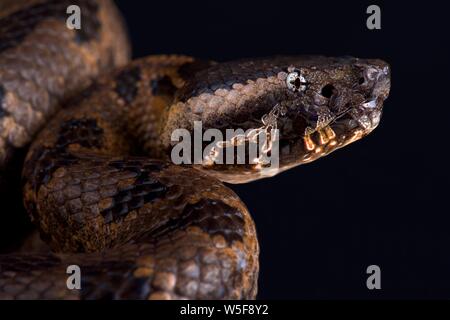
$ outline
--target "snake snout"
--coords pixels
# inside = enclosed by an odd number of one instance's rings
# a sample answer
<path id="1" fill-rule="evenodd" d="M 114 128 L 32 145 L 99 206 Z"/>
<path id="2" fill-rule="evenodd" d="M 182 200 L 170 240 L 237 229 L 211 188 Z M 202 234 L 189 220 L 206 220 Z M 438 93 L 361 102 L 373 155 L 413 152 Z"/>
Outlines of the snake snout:
<path id="1" fill-rule="evenodd" d="M 389 64 L 380 59 L 370 59 L 359 65 L 362 66 L 362 74 L 357 87 L 357 91 L 365 97 L 363 101 L 354 106 L 350 112 L 351 117 L 355 120 L 359 127 L 361 129 L 367 134 L 377 127 L 380 121 L 384 102 L 384 100 L 388 97 L 390 89 L 390 80 L 391 72 Z"/>
<path id="2" fill-rule="evenodd" d="M 361 80 L 363 86 L 365 85 L 372 90 L 370 94 L 373 98 L 380 98 L 384 101 L 389 94 L 391 81 L 391 70 L 390 65 L 386 62 L 382 60 L 376 59 L 368 60 L 363 72 L 363 76 Z"/>

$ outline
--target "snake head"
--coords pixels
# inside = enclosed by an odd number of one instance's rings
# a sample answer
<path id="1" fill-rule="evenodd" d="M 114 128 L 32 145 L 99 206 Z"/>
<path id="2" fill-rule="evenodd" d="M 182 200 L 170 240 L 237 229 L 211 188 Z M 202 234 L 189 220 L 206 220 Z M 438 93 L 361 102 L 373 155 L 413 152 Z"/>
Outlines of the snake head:
<path id="1" fill-rule="evenodd" d="M 285 66 L 286 70 L 285 75 L 278 75 L 286 81 L 285 86 L 289 92 L 280 103 L 284 104 L 288 112 L 285 120 L 281 119 L 280 134 L 280 166 L 282 170 L 300 164 L 312 161 L 365 136 L 377 127 L 380 121 L 384 102 L 390 92 L 390 67 L 386 62 L 376 59 L 361 59 L 350 57 L 339 58 L 317 57 L 303 58 L 297 60 L 293 59 L 289 66 Z"/>
<path id="2" fill-rule="evenodd" d="M 191 75 L 186 84 L 179 92 L 176 100 L 170 109 L 164 136 L 169 137 L 173 130 L 181 127 L 192 131 L 194 121 L 201 121 L 203 130 L 214 129 L 240 129 L 251 134 L 234 139 L 219 141 L 215 150 L 242 145 L 254 137 L 254 133 L 273 128 L 279 129 L 278 144 L 263 145 L 263 152 L 272 157 L 270 163 L 271 169 L 262 174 L 267 162 L 260 161 L 261 157 L 248 157 L 249 162 L 244 165 L 225 164 L 221 165 L 214 164 L 222 155 L 215 151 L 203 169 L 224 181 L 235 183 L 245 182 L 276 174 L 295 166 L 312 161 L 365 136 L 379 124 L 384 101 L 388 96 L 390 88 L 390 66 L 381 60 L 346 57 L 337 58 L 318 56 L 277 56 L 268 58 L 241 60 L 217 64 Z M 274 170 L 271 165 L 273 157 L 279 158 Z M 170 142 L 164 144 L 170 147 Z"/>

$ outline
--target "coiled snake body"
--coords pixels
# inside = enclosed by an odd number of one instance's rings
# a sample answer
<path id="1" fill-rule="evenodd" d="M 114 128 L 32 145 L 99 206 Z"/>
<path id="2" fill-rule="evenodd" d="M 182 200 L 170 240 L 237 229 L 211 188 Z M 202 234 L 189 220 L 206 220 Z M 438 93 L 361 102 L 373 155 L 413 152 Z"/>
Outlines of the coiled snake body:
<path id="1" fill-rule="evenodd" d="M 195 121 L 201 121 L 204 131 L 210 128 L 279 129 L 279 168 L 269 171 L 272 175 L 297 165 L 312 161 L 366 135 L 378 125 L 383 103 L 389 93 L 390 73 L 388 65 L 380 60 L 310 56 L 262 58 L 220 63 L 201 61 L 185 56 L 151 56 L 127 63 L 129 52 L 126 36 L 118 13 L 110 1 L 75 1 L 6 1 L 0 12 L 0 160 L 2 168 L 6 170 L 11 153 L 33 140 L 24 165 L 23 176 L 25 205 L 43 238 L 51 247 L 53 253 L 13 254 L 0 256 L 0 298 L 129 299 L 240 299 L 256 297 L 259 251 L 254 224 L 245 206 L 235 194 L 220 182 L 241 183 L 265 177 L 262 163 L 231 164 L 203 163 L 192 165 L 174 165 L 170 158 L 173 143 L 171 136 L 174 130 L 182 128 L 193 134 Z M 66 7 L 72 4 L 80 5 L 82 15 L 82 29 L 73 31 L 66 27 Z M 81 270 L 81 290 L 68 290 L 66 267 L 77 264 Z M 238 139 L 226 141 L 233 149 Z"/>

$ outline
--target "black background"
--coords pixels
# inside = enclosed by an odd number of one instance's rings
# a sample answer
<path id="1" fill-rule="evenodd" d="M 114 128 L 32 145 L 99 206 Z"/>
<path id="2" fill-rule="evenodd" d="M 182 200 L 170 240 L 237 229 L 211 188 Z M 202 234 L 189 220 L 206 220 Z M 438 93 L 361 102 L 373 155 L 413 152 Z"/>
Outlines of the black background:
<path id="1" fill-rule="evenodd" d="M 446 157 L 450 135 L 449 76 L 450 66 L 448 11 L 443 1 L 427 2 L 421 5 L 397 1 L 385 2 L 303 1 L 182 1 L 124 1 L 117 2 L 127 21 L 132 42 L 134 57 L 163 53 L 180 53 L 220 61 L 244 57 L 267 56 L 273 54 L 309 54 L 344 55 L 384 59 L 392 65 L 392 92 L 385 105 L 383 118 L 379 127 L 368 137 L 311 164 L 295 168 L 276 177 L 247 184 L 231 186 L 247 205 L 255 220 L 261 249 L 260 260 L 259 298 L 315 299 L 370 298 L 450 298 L 450 222 L 448 205 L 449 193 L 449 163 Z M 377 3 L 381 8 L 381 30 L 368 30 L 366 26 L 366 7 Z M 366 267 L 373 264 L 381 267 L 381 290 L 368 290 L 366 286 Z"/>

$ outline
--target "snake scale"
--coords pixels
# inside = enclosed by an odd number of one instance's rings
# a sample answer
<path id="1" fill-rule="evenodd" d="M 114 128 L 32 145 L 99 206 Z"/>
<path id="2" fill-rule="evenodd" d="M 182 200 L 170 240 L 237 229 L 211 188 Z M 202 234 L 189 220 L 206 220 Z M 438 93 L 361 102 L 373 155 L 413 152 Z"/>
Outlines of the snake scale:
<path id="1" fill-rule="evenodd" d="M 178 55 L 154 55 L 129 62 L 130 52 L 125 28 L 118 10 L 110 0 L 5 0 L 0 6 L 0 167 L 6 171 L 15 151 L 31 143 L 23 168 L 23 195 L 26 208 L 52 252 L 4 254 L 0 256 L 0 299 L 251 299 L 256 297 L 257 289 L 259 248 L 254 223 L 246 207 L 234 192 L 221 182 L 244 183 L 264 177 L 261 163 L 176 165 L 169 160 L 173 144 L 171 133 L 182 127 L 192 133 L 194 121 L 201 121 L 204 128 L 279 129 L 279 167 L 271 175 L 314 160 L 367 135 L 379 124 L 383 104 L 390 90 L 390 68 L 379 59 L 337 58 L 318 56 L 281 56 L 216 63 Z M 81 9 L 81 29 L 70 30 L 66 25 L 66 7 L 76 3 Z M 67 265 L 78 265 L 81 270 L 81 290 L 69 290 L 66 285 Z"/>

